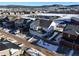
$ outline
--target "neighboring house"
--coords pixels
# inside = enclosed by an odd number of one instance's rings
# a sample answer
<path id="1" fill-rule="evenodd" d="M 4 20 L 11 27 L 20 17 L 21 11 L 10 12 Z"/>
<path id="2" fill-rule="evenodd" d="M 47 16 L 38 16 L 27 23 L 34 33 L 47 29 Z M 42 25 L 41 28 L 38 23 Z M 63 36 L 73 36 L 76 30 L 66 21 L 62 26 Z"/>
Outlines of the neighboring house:
<path id="1" fill-rule="evenodd" d="M 16 19 L 15 24 L 17 28 L 22 27 L 22 25 L 24 21 L 24 19 L 22 18 L 20 19 Z"/>
<path id="2" fill-rule="evenodd" d="M 65 28 L 63 32 L 63 36 L 61 42 L 59 43 L 65 46 L 79 50 L 79 25 L 74 25 L 68 24 Z"/>
<path id="3" fill-rule="evenodd" d="M 71 20 L 71 24 L 78 25 L 79 25 L 79 17 L 72 17 Z"/>
<path id="4" fill-rule="evenodd" d="M 29 19 L 20 18 L 22 19 L 17 19 L 15 22 L 15 24 L 16 28 L 20 29 L 21 32 L 24 32 L 29 31 L 30 25 L 30 23 L 33 21 Z"/>
<path id="5" fill-rule="evenodd" d="M 18 27 L 22 26 L 26 27 L 29 26 L 32 20 L 28 19 L 20 18 L 22 19 L 18 19 L 15 21 L 15 25 Z"/>
<path id="6" fill-rule="evenodd" d="M 50 24 L 49 28 L 49 30 L 52 26 L 54 30 L 61 31 L 61 33 L 66 25 L 65 21 L 64 20 L 60 21 L 62 20 L 55 20 Z"/>
<path id="7" fill-rule="evenodd" d="M 54 20 L 49 27 L 50 29 L 51 26 L 55 28 L 53 29 L 56 30 L 63 32 L 64 27 L 68 24 L 77 25 L 79 25 L 79 20 L 78 16 L 74 15 L 70 16 L 66 16 L 61 18 L 55 19 Z"/>

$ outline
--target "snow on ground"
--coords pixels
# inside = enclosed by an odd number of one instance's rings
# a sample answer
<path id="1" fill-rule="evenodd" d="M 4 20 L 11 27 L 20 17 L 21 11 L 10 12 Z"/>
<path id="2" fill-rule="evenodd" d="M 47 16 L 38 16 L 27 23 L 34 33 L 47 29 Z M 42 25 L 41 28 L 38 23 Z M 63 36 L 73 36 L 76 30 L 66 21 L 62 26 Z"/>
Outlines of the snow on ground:
<path id="1" fill-rule="evenodd" d="M 46 56 L 44 54 L 37 50 L 33 48 L 31 48 L 26 51 L 33 56 Z"/>

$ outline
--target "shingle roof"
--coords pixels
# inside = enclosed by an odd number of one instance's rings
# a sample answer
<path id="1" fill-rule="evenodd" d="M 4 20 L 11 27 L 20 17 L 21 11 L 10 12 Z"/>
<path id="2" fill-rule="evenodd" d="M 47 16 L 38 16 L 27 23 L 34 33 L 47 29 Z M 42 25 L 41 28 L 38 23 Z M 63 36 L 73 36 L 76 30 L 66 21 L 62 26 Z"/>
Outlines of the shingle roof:
<path id="1" fill-rule="evenodd" d="M 64 32 L 75 35 L 78 35 L 79 30 L 79 26 L 77 25 L 73 25 L 69 24 L 65 27 Z"/>

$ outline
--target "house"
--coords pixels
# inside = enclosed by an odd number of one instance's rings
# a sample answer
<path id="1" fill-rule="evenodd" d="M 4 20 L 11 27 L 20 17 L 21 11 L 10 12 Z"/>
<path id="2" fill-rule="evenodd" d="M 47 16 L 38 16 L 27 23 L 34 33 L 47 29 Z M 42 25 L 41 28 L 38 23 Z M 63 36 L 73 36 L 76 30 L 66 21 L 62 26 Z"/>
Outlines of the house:
<path id="1" fill-rule="evenodd" d="M 30 24 L 30 29 L 29 30 L 31 35 L 40 37 L 41 38 L 42 38 L 48 35 L 48 32 L 50 34 L 53 30 L 52 26 L 50 30 L 48 28 L 50 25 L 52 21 L 50 20 L 38 19 L 34 21 Z"/>
<path id="2" fill-rule="evenodd" d="M 15 15 L 15 12 L 11 11 L 13 12 L 10 12 L 10 15 Z"/>

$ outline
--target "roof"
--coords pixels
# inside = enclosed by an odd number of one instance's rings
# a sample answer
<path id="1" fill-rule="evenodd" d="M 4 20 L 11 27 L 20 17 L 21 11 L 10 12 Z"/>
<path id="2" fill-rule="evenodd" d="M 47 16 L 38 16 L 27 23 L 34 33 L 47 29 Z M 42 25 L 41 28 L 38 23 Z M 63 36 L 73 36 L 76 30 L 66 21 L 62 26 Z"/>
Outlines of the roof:
<path id="1" fill-rule="evenodd" d="M 57 21 L 59 20 L 64 21 L 71 21 L 71 19 L 75 19 L 76 21 L 75 17 L 76 18 L 78 19 L 79 15 L 75 15 L 71 14 L 73 15 L 67 15 L 63 17 L 56 19 L 54 20 Z"/>
<path id="2" fill-rule="evenodd" d="M 79 22 L 79 17 L 72 17 L 72 19 Z"/>
<path id="3" fill-rule="evenodd" d="M 64 32 L 67 33 L 74 35 L 79 35 L 79 26 L 77 25 L 73 25 L 69 24 L 65 27 Z"/>
<path id="4" fill-rule="evenodd" d="M 51 20 L 40 20 L 39 22 L 41 23 L 39 25 L 42 27 L 48 28 L 52 22 Z"/>

